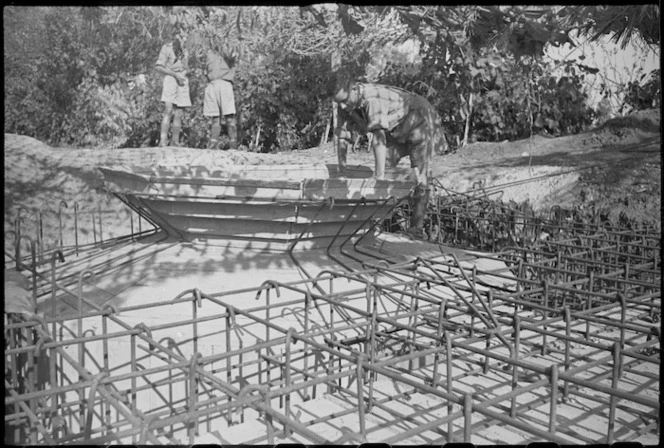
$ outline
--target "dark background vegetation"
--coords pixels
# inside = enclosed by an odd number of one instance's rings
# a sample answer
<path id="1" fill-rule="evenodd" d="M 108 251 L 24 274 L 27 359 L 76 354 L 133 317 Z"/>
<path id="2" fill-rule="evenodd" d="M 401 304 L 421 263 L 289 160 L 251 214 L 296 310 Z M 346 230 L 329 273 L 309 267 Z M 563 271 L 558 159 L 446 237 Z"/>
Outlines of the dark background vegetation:
<path id="1" fill-rule="evenodd" d="M 658 5 L 618 6 L 572 6 L 560 7 L 428 6 L 352 7 L 341 5 L 335 10 L 307 7 L 8 7 L 4 8 L 5 132 L 31 136 L 55 146 L 86 147 L 140 147 L 156 145 L 161 114 L 161 78 L 153 68 L 170 25 L 181 30 L 189 56 L 192 103 L 184 121 L 182 143 L 188 147 L 205 148 L 209 128 L 202 115 L 203 91 L 207 82 L 201 57 L 210 42 L 227 42 L 240 48 L 240 59 L 235 88 L 238 109 L 241 142 L 245 150 L 271 152 L 314 147 L 331 137 L 331 61 L 339 56 L 345 69 L 360 77 L 385 46 L 415 39 L 420 43 L 422 64 L 413 64 L 388 55 L 385 66 L 370 80 L 403 87 L 424 96 L 439 110 L 452 148 L 473 140 L 496 141 L 520 139 L 536 133 L 558 136 L 583 131 L 596 119 L 583 89 L 584 76 L 597 70 L 576 59 L 555 67 L 541 58 L 545 46 L 570 42 L 569 33 L 573 30 L 592 40 L 608 34 L 621 44 L 636 38 L 648 45 L 660 45 Z M 635 110 L 661 106 L 661 77 L 657 70 L 649 78 L 624 86 L 626 105 Z M 385 27 L 386 17 L 391 17 L 396 26 Z"/>

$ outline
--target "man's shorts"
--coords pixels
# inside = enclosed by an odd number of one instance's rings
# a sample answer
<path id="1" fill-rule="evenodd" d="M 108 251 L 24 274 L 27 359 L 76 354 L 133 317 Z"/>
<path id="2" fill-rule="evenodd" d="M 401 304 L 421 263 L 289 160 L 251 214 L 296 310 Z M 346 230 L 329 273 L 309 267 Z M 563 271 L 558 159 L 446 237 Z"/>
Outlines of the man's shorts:
<path id="1" fill-rule="evenodd" d="M 204 100 L 204 106 L 203 115 L 209 117 L 215 117 L 229 115 L 236 113 L 234 94 L 233 90 L 233 86 L 231 82 L 219 79 L 210 82 L 205 89 Z"/>
<path id="2" fill-rule="evenodd" d="M 176 79 L 172 76 L 164 76 L 163 83 L 163 87 L 161 101 L 172 103 L 178 107 L 189 107 L 192 105 L 190 95 L 188 78 L 183 86 L 178 85 Z"/>

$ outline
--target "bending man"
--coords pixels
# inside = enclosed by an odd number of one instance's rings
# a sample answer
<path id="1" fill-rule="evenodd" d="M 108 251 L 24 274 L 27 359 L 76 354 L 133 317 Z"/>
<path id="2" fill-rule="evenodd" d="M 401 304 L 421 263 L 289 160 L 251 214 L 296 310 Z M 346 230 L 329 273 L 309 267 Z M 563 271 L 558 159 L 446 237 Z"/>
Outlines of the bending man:
<path id="1" fill-rule="evenodd" d="M 386 162 L 395 168 L 403 157 L 409 156 L 411 165 L 414 170 L 417 184 L 413 197 L 413 213 L 410 226 L 419 233 L 423 234 L 424 218 L 429 197 L 430 162 L 434 152 L 441 154 L 446 153 L 447 145 L 441 125 L 441 120 L 433 106 L 420 96 L 399 88 L 379 84 L 355 83 L 348 79 L 341 79 L 337 85 L 337 90 L 334 100 L 339 104 L 339 113 L 336 134 L 338 138 L 338 159 L 340 172 L 345 171 L 348 148 L 352 146 L 352 136 L 354 132 L 366 133 L 370 132 L 374 135 L 372 144 L 375 158 L 375 179 L 384 179 Z"/>

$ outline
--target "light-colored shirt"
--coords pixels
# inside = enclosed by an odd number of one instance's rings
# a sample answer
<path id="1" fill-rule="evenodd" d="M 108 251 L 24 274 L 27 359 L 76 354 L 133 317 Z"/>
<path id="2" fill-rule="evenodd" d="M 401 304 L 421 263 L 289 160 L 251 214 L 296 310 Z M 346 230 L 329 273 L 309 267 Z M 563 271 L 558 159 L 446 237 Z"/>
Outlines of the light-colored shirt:
<path id="1" fill-rule="evenodd" d="M 235 67 L 230 67 L 224 58 L 220 55 L 212 51 L 208 51 L 207 56 L 207 74 L 210 81 L 221 79 L 232 82 L 234 80 L 235 72 Z"/>
<path id="2" fill-rule="evenodd" d="M 156 65 L 161 66 L 167 69 L 177 73 L 186 72 L 187 69 L 185 59 L 186 61 L 186 52 L 182 59 L 176 60 L 176 56 L 173 49 L 173 44 L 172 42 L 164 44 L 161 49 L 158 57 Z"/>

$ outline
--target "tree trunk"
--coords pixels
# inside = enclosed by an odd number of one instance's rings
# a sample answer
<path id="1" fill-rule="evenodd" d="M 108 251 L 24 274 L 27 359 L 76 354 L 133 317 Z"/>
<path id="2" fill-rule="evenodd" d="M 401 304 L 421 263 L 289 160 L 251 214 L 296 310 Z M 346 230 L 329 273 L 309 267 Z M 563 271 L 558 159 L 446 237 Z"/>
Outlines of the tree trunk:
<path id="1" fill-rule="evenodd" d="M 471 92 L 469 95 L 468 109 L 468 113 L 467 113 L 465 126 L 463 142 L 462 143 L 462 148 L 464 145 L 465 147 L 468 142 L 468 138 L 470 125 L 470 121 L 472 113 L 474 94 Z"/>
<path id="2" fill-rule="evenodd" d="M 257 132 L 254 144 L 254 148 L 257 150 L 259 142 L 259 140 L 261 129 L 261 125 L 259 124 L 257 131 Z"/>
<path id="3" fill-rule="evenodd" d="M 331 72 L 337 72 L 341 67 L 341 55 L 339 51 L 335 50 L 331 56 Z M 336 102 L 332 101 L 332 127 L 334 131 L 337 127 L 338 113 L 338 107 Z M 338 138 L 335 132 L 333 135 L 333 144 L 335 153 L 338 153 Z"/>

